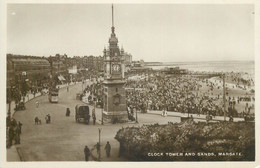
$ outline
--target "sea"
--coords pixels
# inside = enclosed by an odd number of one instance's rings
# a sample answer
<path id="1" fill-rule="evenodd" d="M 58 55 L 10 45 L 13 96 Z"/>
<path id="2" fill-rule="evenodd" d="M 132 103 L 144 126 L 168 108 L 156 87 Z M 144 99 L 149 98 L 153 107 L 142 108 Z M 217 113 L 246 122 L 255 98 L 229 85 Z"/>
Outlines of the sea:
<path id="1" fill-rule="evenodd" d="M 219 61 L 217 62 L 171 62 L 151 63 L 147 64 L 146 67 L 149 67 L 155 69 L 162 69 L 168 67 L 178 67 L 182 69 L 186 69 L 190 71 L 197 72 L 234 72 L 238 73 L 238 72 L 242 73 L 246 73 L 254 76 L 255 72 L 255 62 L 253 61 Z"/>

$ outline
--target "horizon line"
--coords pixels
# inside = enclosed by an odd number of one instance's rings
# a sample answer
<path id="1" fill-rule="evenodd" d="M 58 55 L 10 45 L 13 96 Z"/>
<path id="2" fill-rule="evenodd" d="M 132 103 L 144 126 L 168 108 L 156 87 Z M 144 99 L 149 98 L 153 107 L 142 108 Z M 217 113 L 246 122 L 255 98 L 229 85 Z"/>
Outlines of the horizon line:
<path id="1" fill-rule="evenodd" d="M 188 63 L 205 62 L 232 62 L 230 61 L 236 62 L 240 62 L 244 61 L 251 62 L 255 62 L 255 60 L 213 60 L 197 61 L 188 61 L 190 60 L 184 61 L 175 61 L 177 62 L 173 61 L 146 61 L 142 59 L 133 60 L 135 61 L 139 61 L 143 60 L 146 63 Z M 51 55 L 47 56 L 43 55 L 26 55 L 20 54 L 6 53 L 6 55 L 11 54 L 9 55 L 25 56 L 41 57 L 45 57 L 47 58 L 51 56 L 56 56 L 56 54 L 62 55 L 66 55 L 70 58 L 77 57 L 83 57 L 88 56 L 101 57 L 99 56 L 104 57 L 101 55 L 91 55 L 93 54 L 80 56 L 78 55 L 68 56 L 66 53 L 62 54 L 58 53 Z"/>

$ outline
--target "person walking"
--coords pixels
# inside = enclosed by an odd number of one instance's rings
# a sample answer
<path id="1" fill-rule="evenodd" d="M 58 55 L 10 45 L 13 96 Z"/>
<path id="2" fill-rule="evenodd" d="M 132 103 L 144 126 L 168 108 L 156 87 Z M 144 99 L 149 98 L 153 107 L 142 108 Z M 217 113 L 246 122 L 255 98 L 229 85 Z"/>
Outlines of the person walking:
<path id="1" fill-rule="evenodd" d="M 46 115 L 48 116 L 48 123 L 52 122 L 51 121 L 51 117 L 50 114 Z"/>
<path id="2" fill-rule="evenodd" d="M 20 131 L 20 135 L 22 132 L 22 125 L 20 121 L 19 120 L 18 125 Z"/>
<path id="3" fill-rule="evenodd" d="M 210 120 L 210 116 L 208 112 L 207 111 L 206 120 L 207 125 L 208 124 Z"/>
<path id="4" fill-rule="evenodd" d="M 96 116 L 95 115 L 91 116 L 93 117 L 93 125 L 95 125 L 96 120 Z"/>
<path id="5" fill-rule="evenodd" d="M 92 111 L 92 116 L 96 115 L 95 114 L 95 107 Z"/>
<path id="6" fill-rule="evenodd" d="M 13 127 L 12 126 L 8 128 L 10 129 L 7 131 L 9 131 L 8 134 L 8 147 L 11 147 L 12 146 L 15 135 L 15 133 Z"/>
<path id="7" fill-rule="evenodd" d="M 85 161 L 89 161 L 90 151 L 88 147 L 89 146 L 85 146 L 84 151 L 85 157 Z"/>
<path id="8" fill-rule="evenodd" d="M 37 101 L 35 103 L 37 109 L 39 106 L 39 102 Z"/>
<path id="9" fill-rule="evenodd" d="M 97 152 L 98 156 L 100 153 L 100 145 L 98 141 L 96 145 L 95 145 Z"/>
<path id="10" fill-rule="evenodd" d="M 87 114 L 87 125 L 89 125 L 90 121 L 90 116 L 91 115 Z"/>
<path id="11" fill-rule="evenodd" d="M 17 126 L 17 122 L 13 117 L 10 124 L 12 127 L 16 127 Z"/>
<path id="12" fill-rule="evenodd" d="M 110 157 L 111 146 L 108 140 L 107 143 L 105 147 L 107 157 Z"/>
<path id="13" fill-rule="evenodd" d="M 229 118 L 229 122 L 233 122 L 233 116 L 230 116 Z"/>
<path id="14" fill-rule="evenodd" d="M 68 107 L 66 111 L 66 116 L 70 116 L 70 109 Z"/>
<path id="15" fill-rule="evenodd" d="M 16 132 L 20 137 L 21 131 L 21 130 L 19 126 L 19 124 L 16 128 Z"/>
<path id="16" fill-rule="evenodd" d="M 38 117 L 35 117 L 35 125 L 38 125 L 38 121 L 39 121 Z M 46 118 L 45 117 L 45 119 L 46 119 Z M 47 121 L 46 122 L 47 124 Z"/>
<path id="17" fill-rule="evenodd" d="M 190 116 L 190 117 L 191 122 L 192 121 L 194 120 L 193 115 Z"/>
<path id="18" fill-rule="evenodd" d="M 45 116 L 46 124 L 50 123 L 49 122 L 48 119 L 48 115 Z"/>
<path id="19" fill-rule="evenodd" d="M 15 144 L 20 144 L 20 132 L 18 127 L 16 127 L 15 134 Z"/>

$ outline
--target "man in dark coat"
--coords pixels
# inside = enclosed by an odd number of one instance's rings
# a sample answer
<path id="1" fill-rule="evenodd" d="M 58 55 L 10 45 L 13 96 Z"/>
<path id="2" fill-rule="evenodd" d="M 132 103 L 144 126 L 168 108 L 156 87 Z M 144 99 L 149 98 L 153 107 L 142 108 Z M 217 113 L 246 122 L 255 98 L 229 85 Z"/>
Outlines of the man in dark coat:
<path id="1" fill-rule="evenodd" d="M 89 161 L 90 151 L 88 147 L 86 146 L 85 145 L 84 151 L 85 157 L 85 161 Z"/>
<path id="2" fill-rule="evenodd" d="M 15 144 L 20 144 L 20 133 L 18 132 L 20 132 L 18 127 L 16 127 L 15 132 Z"/>
<path id="3" fill-rule="evenodd" d="M 95 125 L 96 120 L 96 116 L 95 115 L 91 116 L 93 117 L 93 125 Z"/>
<path id="4" fill-rule="evenodd" d="M 52 122 L 51 121 L 51 117 L 50 114 L 46 115 L 48 116 L 48 123 Z"/>
<path id="5" fill-rule="evenodd" d="M 230 116 L 229 118 L 229 122 L 233 122 L 233 116 Z"/>
<path id="6" fill-rule="evenodd" d="M 22 131 L 22 125 L 20 121 L 19 121 L 18 126 L 20 131 L 20 135 Z"/>
<path id="7" fill-rule="evenodd" d="M 11 123 L 10 123 L 12 127 L 16 127 L 17 125 L 17 121 L 13 118 L 12 117 Z"/>
<path id="8" fill-rule="evenodd" d="M 70 116 L 70 109 L 68 107 L 66 111 L 66 116 Z"/>
<path id="9" fill-rule="evenodd" d="M 105 147 L 107 157 L 110 157 L 111 145 L 110 146 L 109 141 L 107 141 L 107 143 Z"/>
<path id="10" fill-rule="evenodd" d="M 9 130 L 8 139 L 9 143 L 8 141 L 8 146 L 11 147 L 12 146 L 15 135 L 14 128 L 13 127 L 9 127 L 9 128 L 8 132 Z"/>
<path id="11" fill-rule="evenodd" d="M 100 153 L 100 145 L 98 141 L 96 145 L 95 146 L 96 149 L 97 151 L 98 156 Z"/>
<path id="12" fill-rule="evenodd" d="M 48 115 L 45 116 L 46 124 L 50 123 L 49 122 L 48 119 Z M 36 118 L 35 121 L 36 123 Z"/>
<path id="13" fill-rule="evenodd" d="M 87 114 L 87 124 L 89 124 L 90 120 L 90 116 L 91 115 Z"/>

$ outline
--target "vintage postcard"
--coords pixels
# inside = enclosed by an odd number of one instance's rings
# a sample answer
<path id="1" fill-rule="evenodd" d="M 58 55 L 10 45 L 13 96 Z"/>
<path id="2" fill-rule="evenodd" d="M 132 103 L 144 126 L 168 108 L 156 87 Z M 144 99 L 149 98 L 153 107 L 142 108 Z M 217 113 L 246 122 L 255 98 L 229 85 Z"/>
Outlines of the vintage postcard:
<path id="1" fill-rule="evenodd" d="M 122 167 L 159 167 L 255 167 L 259 166 L 259 132 L 258 97 L 259 55 L 259 1 L 214 1 L 210 2 L 190 1 L 163 2 L 155 1 L 140 3 L 136 1 L 124 3 L 120 1 L 108 2 L 72 1 L 68 2 L 2 1 L 1 26 L 3 30 L 1 63 L 4 67 L 1 97 L 2 108 L 1 121 L 1 167 L 33 167 L 37 166 L 82 167 Z"/>

